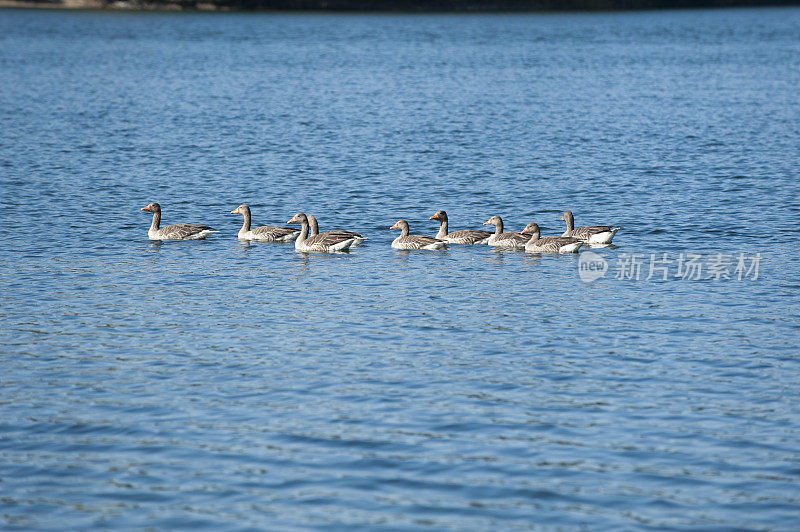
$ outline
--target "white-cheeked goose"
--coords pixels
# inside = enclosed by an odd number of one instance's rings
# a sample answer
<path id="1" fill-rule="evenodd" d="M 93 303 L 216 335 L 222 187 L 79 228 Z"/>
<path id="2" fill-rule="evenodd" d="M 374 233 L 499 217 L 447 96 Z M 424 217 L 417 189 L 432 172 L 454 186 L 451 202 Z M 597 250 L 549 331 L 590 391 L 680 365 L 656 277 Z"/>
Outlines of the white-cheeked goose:
<path id="1" fill-rule="evenodd" d="M 315 236 L 309 236 L 309 224 L 307 216 L 303 213 L 298 213 L 286 223 L 301 223 L 301 228 L 300 233 L 295 242 L 295 250 L 303 252 L 336 252 L 348 250 L 354 244 L 354 239 L 345 235 L 319 234 Z"/>
<path id="2" fill-rule="evenodd" d="M 149 240 L 196 240 L 203 239 L 217 231 L 206 225 L 188 224 L 183 223 L 181 224 L 168 225 L 162 228 L 160 227 L 161 217 L 161 208 L 159 203 L 153 202 L 140 210 L 154 213 L 148 234 Z"/>
<path id="3" fill-rule="evenodd" d="M 494 225 L 496 229 L 490 237 L 488 241 L 488 245 L 508 249 L 523 249 L 530 236 L 514 232 L 503 232 L 503 222 L 500 216 L 493 216 L 482 225 Z"/>
<path id="4" fill-rule="evenodd" d="M 525 244 L 525 251 L 532 253 L 576 253 L 584 242 L 574 237 L 541 237 L 539 225 L 535 223 L 529 223 L 522 232 L 531 236 L 530 240 Z"/>
<path id="5" fill-rule="evenodd" d="M 561 219 L 566 222 L 567 229 L 562 236 L 567 237 L 572 237 L 577 238 L 589 244 L 610 244 L 614 236 L 621 227 L 603 226 L 591 226 L 576 228 L 574 226 L 574 219 L 572 211 L 565 211 Z"/>
<path id="6" fill-rule="evenodd" d="M 238 233 L 238 238 L 245 240 L 254 240 L 272 242 L 292 242 L 299 236 L 300 232 L 298 229 L 286 227 L 274 226 L 261 226 L 251 229 L 251 211 L 248 205 L 244 204 L 231 211 L 231 214 L 239 214 L 243 215 L 244 220 L 241 228 Z"/>
<path id="7" fill-rule="evenodd" d="M 435 238 L 445 241 L 452 244 L 462 244 L 466 245 L 481 244 L 487 244 L 489 239 L 493 234 L 487 231 L 471 230 L 461 230 L 449 232 L 449 226 L 447 213 L 441 209 L 429 218 L 432 220 L 438 220 L 440 223 L 440 228 Z"/>
<path id="8" fill-rule="evenodd" d="M 428 250 L 437 250 L 446 247 L 446 242 L 440 239 L 419 235 L 410 235 L 409 223 L 405 220 L 399 220 L 389 229 L 400 229 L 401 233 L 391 244 L 392 248 L 404 250 L 417 250 L 421 249 Z"/>

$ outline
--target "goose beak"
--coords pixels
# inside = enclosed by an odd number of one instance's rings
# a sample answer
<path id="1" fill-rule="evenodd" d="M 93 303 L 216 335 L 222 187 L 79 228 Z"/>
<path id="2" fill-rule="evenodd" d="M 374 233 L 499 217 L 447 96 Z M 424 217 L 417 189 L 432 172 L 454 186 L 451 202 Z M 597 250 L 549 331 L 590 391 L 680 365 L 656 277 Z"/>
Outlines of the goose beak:
<path id="1" fill-rule="evenodd" d="M 492 224 L 488 221 L 487 221 L 482 224 L 483 225 L 490 225 Z"/>
<path id="2" fill-rule="evenodd" d="M 433 220 L 438 220 L 438 218 L 435 214 L 433 215 L 428 219 Z"/>
<path id="3" fill-rule="evenodd" d="M 561 215 L 563 216 L 560 218 L 560 221 L 565 221 L 565 215 Z"/>
<path id="4" fill-rule="evenodd" d="M 149 211 L 149 208 L 148 207 L 145 207 L 141 208 L 141 211 Z"/>
<path id="5" fill-rule="evenodd" d="M 238 210 L 233 210 L 229 212 L 232 214 L 238 214 Z"/>
<path id="6" fill-rule="evenodd" d="M 291 219 L 286 222 L 287 223 L 297 223 L 297 219 L 296 221 L 295 217 L 292 217 Z"/>
<path id="7" fill-rule="evenodd" d="M 397 223 L 396 223 L 389 228 L 390 229 L 398 229 Z"/>

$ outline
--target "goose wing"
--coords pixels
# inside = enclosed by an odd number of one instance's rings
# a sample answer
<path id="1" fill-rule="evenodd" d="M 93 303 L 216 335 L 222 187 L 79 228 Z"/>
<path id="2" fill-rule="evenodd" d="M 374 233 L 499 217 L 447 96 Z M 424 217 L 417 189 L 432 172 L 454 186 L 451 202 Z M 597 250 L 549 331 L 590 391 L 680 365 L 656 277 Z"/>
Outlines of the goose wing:
<path id="1" fill-rule="evenodd" d="M 486 231 L 472 230 L 466 229 L 452 232 L 447 235 L 446 239 L 448 242 L 462 244 L 472 244 L 489 239 L 493 233 Z"/>
<path id="2" fill-rule="evenodd" d="M 346 236 L 349 238 L 364 238 L 361 234 L 354 232 L 347 231 L 341 230 L 333 230 L 327 231 L 319 234 L 328 234 L 338 236 Z"/>
<path id="3" fill-rule="evenodd" d="M 571 244 L 582 242 L 580 239 L 572 237 L 544 237 L 539 239 L 536 243 L 549 244 L 554 244 L 560 247 Z"/>
<path id="4" fill-rule="evenodd" d="M 299 232 L 299 230 L 295 228 L 276 226 L 259 226 L 252 230 L 253 235 L 258 237 L 275 238 L 285 237 Z"/>
<path id="5" fill-rule="evenodd" d="M 305 240 L 304 245 L 309 248 L 320 250 L 327 250 L 332 248 L 337 245 L 353 239 L 353 237 L 343 234 L 332 234 L 327 232 L 316 235 Z"/>
<path id="6" fill-rule="evenodd" d="M 436 238 L 420 235 L 412 235 L 405 238 L 412 240 L 414 243 L 419 244 L 420 247 L 427 246 L 445 241 Z"/>
<path id="7" fill-rule="evenodd" d="M 543 237 L 536 240 L 531 240 L 525 247 L 526 251 L 542 252 L 549 253 L 559 253 L 564 247 L 582 243 L 580 239 L 572 237 Z M 577 246 L 574 250 L 578 250 Z"/>
<path id="8" fill-rule="evenodd" d="M 584 227 L 576 228 L 573 232 L 573 236 L 579 238 L 586 238 L 596 233 L 609 232 L 612 230 L 612 226 L 588 226 Z"/>
<path id="9" fill-rule="evenodd" d="M 209 226 L 183 223 L 181 224 L 168 225 L 160 229 L 161 236 L 165 238 L 178 240 L 195 238 L 198 237 L 204 232 L 209 233 L 216 231 Z"/>
<path id="10" fill-rule="evenodd" d="M 400 249 L 404 249 L 415 250 L 427 248 L 430 249 L 443 247 L 446 243 L 445 241 L 436 238 L 420 235 L 408 235 L 397 237 L 393 243 L 393 247 Z"/>
<path id="11" fill-rule="evenodd" d="M 497 240 L 510 240 L 518 243 L 523 244 L 529 241 L 531 236 L 526 234 L 519 233 L 513 232 L 506 232 L 508 233 L 503 233 L 499 236 Z"/>

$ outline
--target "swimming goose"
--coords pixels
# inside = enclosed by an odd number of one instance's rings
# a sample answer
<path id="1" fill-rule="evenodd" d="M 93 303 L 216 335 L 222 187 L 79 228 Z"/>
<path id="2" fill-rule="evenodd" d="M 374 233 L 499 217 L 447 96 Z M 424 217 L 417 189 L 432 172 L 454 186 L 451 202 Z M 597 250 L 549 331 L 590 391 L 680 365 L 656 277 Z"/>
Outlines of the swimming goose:
<path id="1" fill-rule="evenodd" d="M 567 229 L 562 236 L 567 237 L 574 237 L 590 244 L 607 244 L 611 243 L 614 236 L 621 227 L 603 226 L 592 226 L 582 227 L 575 229 L 573 213 L 570 211 L 565 211 L 561 219 L 566 222 Z"/>
<path id="2" fill-rule="evenodd" d="M 251 212 L 248 205 L 244 204 L 231 211 L 231 214 L 242 214 L 244 219 L 243 225 L 238 233 L 238 239 L 255 240 L 271 242 L 293 242 L 298 236 L 300 231 L 294 228 L 274 226 L 260 226 L 251 230 Z"/>
<path id="3" fill-rule="evenodd" d="M 359 245 L 366 239 L 361 234 L 353 232 L 341 230 L 333 230 L 331 231 L 327 231 L 321 234 L 339 235 L 346 236 L 354 239 L 353 246 Z M 309 223 L 309 236 L 315 236 L 319 234 L 318 220 L 312 215 L 306 215 Z"/>
<path id="4" fill-rule="evenodd" d="M 448 232 L 449 227 L 447 213 L 441 209 L 429 218 L 432 220 L 438 220 L 440 223 L 440 228 L 435 238 L 445 241 L 449 243 L 470 245 L 475 244 L 486 244 L 493 233 L 485 231 L 471 230 L 460 230 L 452 232 Z"/>
<path id="5" fill-rule="evenodd" d="M 525 244 L 529 240 L 529 236 L 514 232 L 503 232 L 503 222 L 500 216 L 493 216 L 482 225 L 495 225 L 495 231 L 488 240 L 488 245 L 509 249 L 519 249 L 524 248 Z"/>
<path id="6" fill-rule="evenodd" d="M 151 226 L 148 232 L 148 236 L 150 240 L 196 240 L 203 239 L 217 231 L 208 226 L 191 224 L 178 224 L 170 225 L 160 228 L 161 214 L 161 208 L 159 203 L 154 202 L 141 209 L 143 211 L 152 212 L 153 216 Z"/>
<path id="7" fill-rule="evenodd" d="M 575 253 L 583 244 L 582 240 L 572 237 L 541 237 L 539 225 L 535 223 L 529 223 L 522 232 L 532 236 L 525 246 L 525 251 L 533 253 Z"/>
<path id="8" fill-rule="evenodd" d="M 309 224 L 307 216 L 303 213 L 298 213 L 286 223 L 300 223 L 302 227 L 299 235 L 295 241 L 295 250 L 305 252 L 328 252 L 345 251 L 349 249 L 353 243 L 355 239 L 343 235 L 323 234 L 319 234 L 315 236 L 309 236 Z"/>
<path id="9" fill-rule="evenodd" d="M 447 242 L 439 239 L 426 236 L 416 235 L 409 235 L 410 229 L 407 220 L 399 220 L 389 229 L 401 229 L 401 234 L 391 244 L 391 248 L 406 250 L 416 250 L 420 249 L 433 250 L 444 248 Z"/>

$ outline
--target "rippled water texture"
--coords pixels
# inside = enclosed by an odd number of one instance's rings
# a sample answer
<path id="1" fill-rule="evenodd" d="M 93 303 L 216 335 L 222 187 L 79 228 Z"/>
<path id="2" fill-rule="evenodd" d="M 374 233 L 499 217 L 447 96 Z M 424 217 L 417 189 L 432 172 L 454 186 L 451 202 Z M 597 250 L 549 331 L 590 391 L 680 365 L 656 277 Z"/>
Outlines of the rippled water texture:
<path id="1" fill-rule="evenodd" d="M 766 9 L 588 14 L 412 16 L 254 14 L 248 15 L 0 11 L 0 170 L 3 225 L 0 262 L 0 529 L 392 529 L 481 530 L 576 529 L 796 530 L 800 528 L 798 244 L 800 125 L 800 9 Z M 454 229 L 473 228 L 498 213 L 512 231 L 537 220 L 546 235 L 562 233 L 561 211 L 574 210 L 578 224 L 622 225 L 613 248 L 590 250 L 611 266 L 604 277 L 588 283 L 579 279 L 579 256 L 541 256 L 458 246 L 444 252 L 398 252 L 389 247 L 398 218 L 410 220 L 412 233 L 434 234 L 429 215 L 447 209 Z M 315 213 L 324 227 L 362 231 L 370 240 L 347 255 L 303 255 L 284 245 L 240 243 L 235 236 L 242 219 L 227 213 L 241 203 L 251 204 L 256 224 L 281 224 L 300 211 Z M 759 271 L 720 280 L 649 277 L 650 256 L 676 261 L 697 252 L 707 268 L 715 255 L 759 257 Z M 146 237 L 150 216 L 138 210 L 153 200 L 162 203 L 165 223 L 202 222 L 220 230 L 208 241 L 152 243 Z M 637 253 L 643 264 L 639 280 L 621 266 Z"/>

